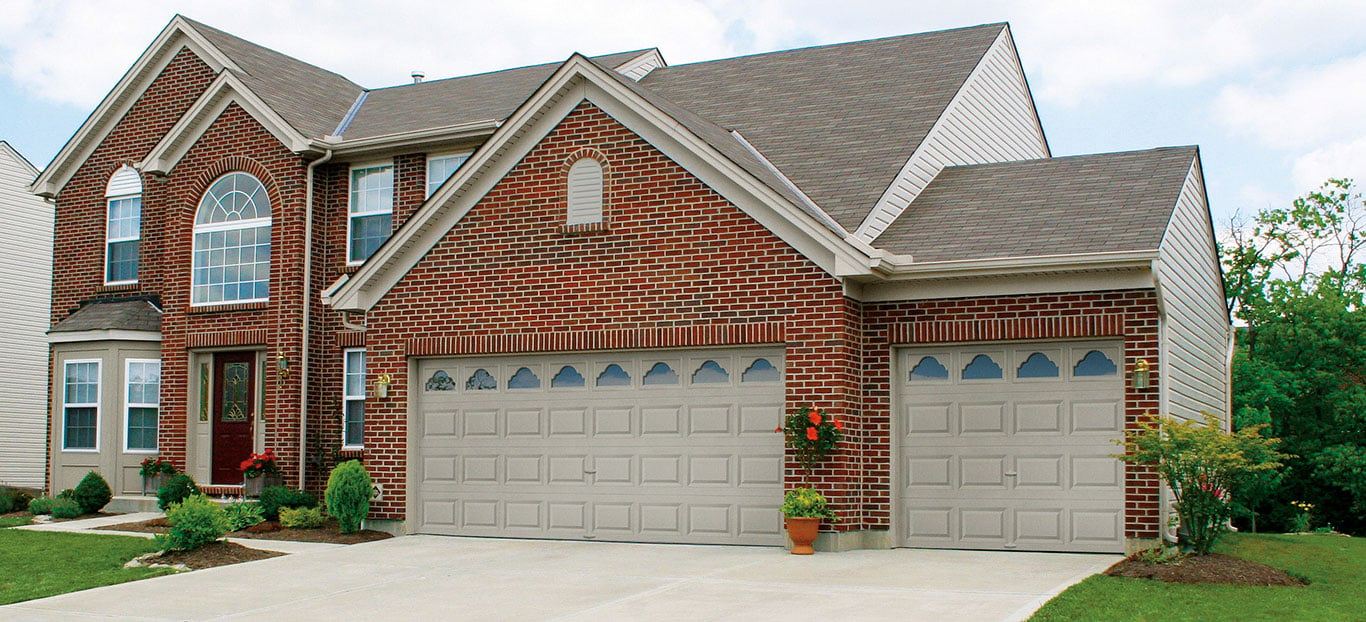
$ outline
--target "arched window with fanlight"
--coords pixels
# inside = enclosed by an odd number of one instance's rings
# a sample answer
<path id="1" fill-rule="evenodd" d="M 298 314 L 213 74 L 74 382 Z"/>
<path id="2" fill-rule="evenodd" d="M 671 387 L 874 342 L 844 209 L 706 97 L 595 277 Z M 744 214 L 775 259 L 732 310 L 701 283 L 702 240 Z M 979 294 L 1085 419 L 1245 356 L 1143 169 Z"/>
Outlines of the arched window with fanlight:
<path id="1" fill-rule="evenodd" d="M 260 180 L 245 172 L 233 172 L 221 176 L 211 184 L 199 203 L 194 226 L 192 284 L 192 305 L 207 305 L 264 301 L 268 299 L 271 255 L 271 203 L 266 189 Z"/>

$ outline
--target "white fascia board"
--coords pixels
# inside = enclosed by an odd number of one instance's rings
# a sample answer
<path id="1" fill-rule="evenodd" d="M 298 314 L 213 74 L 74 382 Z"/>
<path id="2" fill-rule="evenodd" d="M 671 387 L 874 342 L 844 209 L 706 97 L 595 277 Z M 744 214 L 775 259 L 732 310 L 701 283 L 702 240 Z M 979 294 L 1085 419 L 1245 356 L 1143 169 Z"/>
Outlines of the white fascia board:
<path id="1" fill-rule="evenodd" d="M 433 128 L 348 140 L 343 137 L 329 136 L 320 143 L 315 143 L 315 147 L 332 150 L 337 157 L 359 155 L 405 148 L 425 144 L 431 144 L 478 138 L 487 138 L 503 123 L 496 118 Z"/>
<path id="2" fill-rule="evenodd" d="M 1156 284 L 1153 269 L 1135 266 L 1128 268 L 1118 268 L 1105 270 L 1026 273 L 1007 275 L 865 283 L 856 298 L 864 302 L 882 302 L 1057 293 L 1155 288 Z"/>
<path id="3" fill-rule="evenodd" d="M 297 153 L 309 150 L 312 146 L 309 140 L 291 126 L 247 87 L 231 71 L 224 71 L 146 156 L 138 167 L 144 172 L 164 175 L 173 168 L 232 103 L 237 103 L 288 149 Z"/>
<path id="4" fill-rule="evenodd" d="M 965 260 L 903 263 L 894 258 L 885 274 L 888 280 L 911 280 L 935 278 L 993 276 L 1043 272 L 1100 270 L 1139 267 L 1146 267 L 1160 255 L 1157 249 L 1138 251 L 1122 251 Z"/>
<path id="5" fill-rule="evenodd" d="M 226 68 L 239 70 L 233 62 L 180 17 L 176 16 L 160 33 L 68 141 L 30 187 L 31 192 L 49 198 L 55 197 L 80 167 L 103 141 L 138 99 L 175 56 L 181 47 L 187 47 L 214 71 L 219 72 Z"/>
<path id="6" fill-rule="evenodd" d="M 97 330 L 52 332 L 48 334 L 49 344 L 103 341 L 127 341 L 158 342 L 162 341 L 161 333 L 156 331 L 147 331 L 108 329 L 101 329 Z"/>
<path id="7" fill-rule="evenodd" d="M 870 257 L 801 210 L 678 123 L 603 72 L 601 68 L 576 53 L 551 76 L 438 191 L 416 210 L 415 214 L 330 299 L 337 310 L 364 311 L 371 307 L 488 192 L 580 102 L 590 101 L 693 174 L 832 275 L 869 274 Z"/>

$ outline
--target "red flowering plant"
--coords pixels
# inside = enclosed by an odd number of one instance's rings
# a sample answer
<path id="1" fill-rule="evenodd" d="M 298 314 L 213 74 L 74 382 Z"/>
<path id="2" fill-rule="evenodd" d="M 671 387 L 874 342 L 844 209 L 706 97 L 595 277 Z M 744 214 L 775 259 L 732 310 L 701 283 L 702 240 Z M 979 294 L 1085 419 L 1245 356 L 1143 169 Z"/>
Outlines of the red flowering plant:
<path id="1" fill-rule="evenodd" d="M 829 416 L 820 412 L 815 406 L 803 406 L 785 417 L 784 425 L 774 430 L 784 434 L 786 447 L 793 449 L 797 459 L 804 469 L 808 486 L 815 467 L 837 448 L 838 444 L 842 439 L 844 426 L 837 416 Z"/>
<path id="2" fill-rule="evenodd" d="M 279 473 L 278 467 L 276 463 L 276 457 L 273 450 L 267 449 L 264 453 L 258 454 L 253 454 L 246 460 L 241 463 L 240 468 L 246 478 L 251 479 L 259 477 L 263 475 L 275 475 Z"/>
<path id="3" fill-rule="evenodd" d="M 159 457 L 146 457 L 140 464 L 139 472 L 142 477 L 153 477 L 160 474 L 173 474 L 177 471 L 172 463 L 167 459 Z"/>

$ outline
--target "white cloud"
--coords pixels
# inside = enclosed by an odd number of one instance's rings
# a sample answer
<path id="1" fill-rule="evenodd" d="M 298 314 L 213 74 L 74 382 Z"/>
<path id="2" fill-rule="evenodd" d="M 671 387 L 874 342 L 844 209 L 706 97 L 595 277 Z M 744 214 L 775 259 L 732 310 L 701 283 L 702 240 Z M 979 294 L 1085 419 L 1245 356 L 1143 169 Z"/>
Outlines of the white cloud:
<path id="1" fill-rule="evenodd" d="M 1329 178 L 1353 178 L 1358 189 L 1366 188 L 1366 132 L 1351 140 L 1337 142 L 1315 149 L 1296 158 L 1293 165 L 1292 180 L 1299 192 L 1303 193 L 1318 188 Z"/>
<path id="2" fill-rule="evenodd" d="M 1216 118 L 1232 130 L 1255 138 L 1268 145 L 1279 148 L 1303 147 L 1343 138 L 1345 133 L 1349 138 L 1365 135 L 1363 121 L 1366 117 L 1366 53 L 1284 75 L 1269 76 L 1250 84 L 1240 84 L 1224 88 L 1213 104 Z"/>

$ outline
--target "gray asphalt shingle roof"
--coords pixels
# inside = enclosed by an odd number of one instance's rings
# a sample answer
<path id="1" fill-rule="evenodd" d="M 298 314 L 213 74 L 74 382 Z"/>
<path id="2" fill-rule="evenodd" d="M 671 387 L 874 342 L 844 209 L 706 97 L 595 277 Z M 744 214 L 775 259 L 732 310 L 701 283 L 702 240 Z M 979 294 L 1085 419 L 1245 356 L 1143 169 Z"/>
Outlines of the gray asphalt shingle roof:
<path id="1" fill-rule="evenodd" d="M 873 244 L 891 252 L 913 255 L 915 262 L 925 262 L 1158 249 L 1198 148 L 1191 146 L 945 168 Z"/>
<path id="2" fill-rule="evenodd" d="M 161 325 L 161 311 L 146 300 L 128 300 L 115 302 L 94 302 L 86 304 L 53 327 L 49 332 L 75 332 L 91 330 L 126 330 L 159 332 Z"/>

